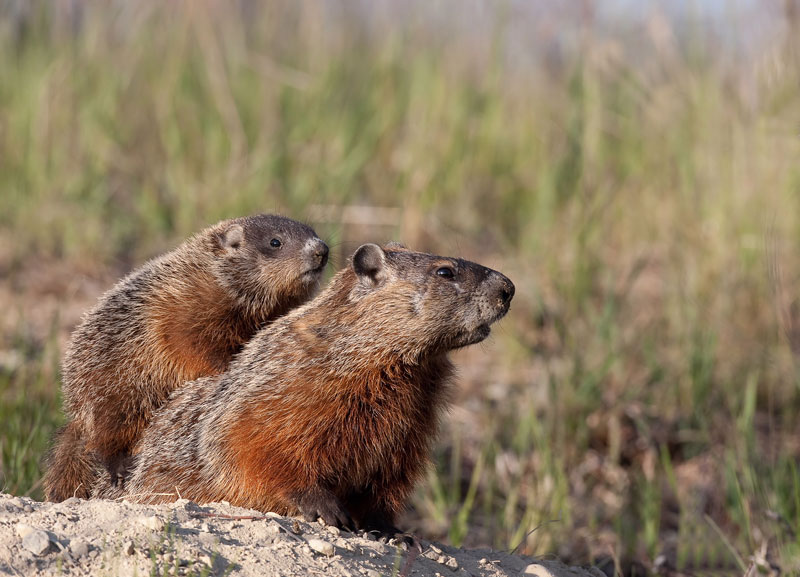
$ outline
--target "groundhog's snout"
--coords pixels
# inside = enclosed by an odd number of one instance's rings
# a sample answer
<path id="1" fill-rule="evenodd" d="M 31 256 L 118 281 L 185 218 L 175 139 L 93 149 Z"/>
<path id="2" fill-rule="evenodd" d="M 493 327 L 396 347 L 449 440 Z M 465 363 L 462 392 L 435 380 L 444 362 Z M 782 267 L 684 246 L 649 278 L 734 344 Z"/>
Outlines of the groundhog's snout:
<path id="1" fill-rule="evenodd" d="M 311 242 L 311 244 L 308 248 L 308 254 L 310 257 L 313 264 L 313 268 L 316 270 L 324 268 L 327 263 L 329 254 L 329 248 L 324 241 L 318 238 L 314 238 Z"/>
<path id="2" fill-rule="evenodd" d="M 504 306 L 508 307 L 515 293 L 515 287 L 512 281 L 503 275 L 501 275 L 500 299 Z"/>
<path id="3" fill-rule="evenodd" d="M 512 281 L 502 274 L 496 271 L 492 271 L 490 283 L 492 288 L 494 298 L 498 301 L 503 313 L 507 312 L 508 309 L 515 293 L 515 287 Z"/>

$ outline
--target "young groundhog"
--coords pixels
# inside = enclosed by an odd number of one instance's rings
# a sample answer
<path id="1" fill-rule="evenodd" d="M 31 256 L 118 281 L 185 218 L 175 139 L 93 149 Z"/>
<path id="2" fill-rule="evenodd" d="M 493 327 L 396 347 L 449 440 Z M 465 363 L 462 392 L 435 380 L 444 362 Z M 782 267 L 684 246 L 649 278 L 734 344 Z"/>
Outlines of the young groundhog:
<path id="1" fill-rule="evenodd" d="M 396 534 L 395 521 L 426 465 L 439 418 L 447 404 L 452 366 L 447 357 L 448 351 L 482 341 L 490 334 L 490 325 L 507 313 L 515 286 L 502 274 L 471 262 L 409 251 L 401 246 L 365 244 L 356 251 L 349 267 L 338 273 L 320 295 L 258 333 L 220 376 L 200 379 L 179 389 L 156 416 L 137 447 L 135 464 L 122 492 L 100 487 L 95 496 L 117 496 L 148 503 L 168 502 L 180 496 L 199 502 L 226 500 L 235 505 L 286 514 L 302 513 L 309 521 L 320 517 L 328 524 Z"/>
<path id="2" fill-rule="evenodd" d="M 200 232 L 174 250 L 143 265 L 114 286 L 85 317 L 74 333 L 63 363 L 64 408 L 70 422 L 57 434 L 54 447 L 47 459 L 44 484 L 47 500 L 60 501 L 71 496 L 88 497 L 98 474 L 105 466 L 114 485 L 130 463 L 130 452 L 155 411 L 177 387 L 190 380 L 223 372 L 232 358 L 260 327 L 308 300 L 316 290 L 328 257 L 328 248 L 310 227 L 280 216 L 258 215 L 223 221 Z"/>

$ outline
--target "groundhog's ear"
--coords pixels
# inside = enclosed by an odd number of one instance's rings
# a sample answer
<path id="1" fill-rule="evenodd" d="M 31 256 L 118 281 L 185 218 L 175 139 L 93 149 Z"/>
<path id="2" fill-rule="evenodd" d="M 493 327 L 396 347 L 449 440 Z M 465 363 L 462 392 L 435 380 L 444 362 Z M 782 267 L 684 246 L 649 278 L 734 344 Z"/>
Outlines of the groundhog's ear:
<path id="1" fill-rule="evenodd" d="M 244 231 L 242 225 L 238 224 L 233 224 L 219 236 L 220 246 L 227 252 L 234 252 L 238 251 L 244 242 Z"/>
<path id="2" fill-rule="evenodd" d="M 384 252 L 377 244 L 365 244 L 357 249 L 352 258 L 352 265 L 353 269 L 360 279 L 365 279 L 373 286 L 378 286 L 385 280 L 386 274 L 386 265 Z"/>

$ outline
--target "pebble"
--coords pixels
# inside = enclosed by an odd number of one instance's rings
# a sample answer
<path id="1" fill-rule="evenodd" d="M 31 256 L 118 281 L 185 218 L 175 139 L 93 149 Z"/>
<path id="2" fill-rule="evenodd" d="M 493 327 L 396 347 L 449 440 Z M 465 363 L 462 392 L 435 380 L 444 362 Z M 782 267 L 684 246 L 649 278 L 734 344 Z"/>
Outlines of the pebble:
<path id="1" fill-rule="evenodd" d="M 340 529 L 337 527 L 332 525 L 328 525 L 327 527 L 326 525 L 326 530 L 333 535 L 338 537 L 341 533 Z"/>
<path id="2" fill-rule="evenodd" d="M 162 531 L 166 525 L 165 521 L 157 516 L 147 516 L 138 518 L 138 522 L 145 527 L 154 531 Z"/>
<path id="3" fill-rule="evenodd" d="M 334 555 L 335 550 L 333 545 L 326 541 L 318 539 L 309 539 L 308 542 L 309 547 L 315 551 L 321 554 L 329 557 Z"/>
<path id="4" fill-rule="evenodd" d="M 454 557 L 450 556 L 446 556 L 446 560 L 444 561 L 444 565 L 454 571 L 458 569 L 458 565 L 457 561 Z"/>
<path id="5" fill-rule="evenodd" d="M 344 538 L 336 539 L 335 545 L 340 548 L 341 548 L 350 552 L 356 551 L 354 545 Z"/>
<path id="6" fill-rule="evenodd" d="M 377 571 L 373 569 L 368 569 L 366 572 L 366 577 L 383 577 L 380 575 L 382 574 Z"/>
<path id="7" fill-rule="evenodd" d="M 89 544 L 85 540 L 79 539 L 75 539 L 70 542 L 69 549 L 72 555 L 77 559 L 88 555 L 89 551 Z"/>
<path id="8" fill-rule="evenodd" d="M 18 497 L 13 497 L 7 501 L 8 505 L 12 506 L 18 509 L 23 509 L 24 507 L 24 502 Z"/>
<path id="9" fill-rule="evenodd" d="M 533 575 L 539 577 L 553 577 L 552 573 L 548 569 L 538 563 L 534 563 L 527 566 L 523 571 L 523 575 Z"/>
<path id="10" fill-rule="evenodd" d="M 199 556 L 198 560 L 205 565 L 209 567 L 213 567 L 213 560 L 211 556 L 207 554 L 203 554 Z"/>
<path id="11" fill-rule="evenodd" d="M 65 506 L 69 506 L 78 504 L 82 502 L 83 501 L 79 498 L 75 497 L 70 497 L 62 502 L 61 505 Z"/>
<path id="12" fill-rule="evenodd" d="M 37 556 L 44 555 L 50 548 L 51 543 L 48 535 L 45 531 L 35 530 L 25 536 L 22 541 L 22 547 Z"/>
<path id="13" fill-rule="evenodd" d="M 16 530 L 17 534 L 20 538 L 24 538 L 31 533 L 37 530 L 37 529 L 28 524 L 19 522 L 16 526 Z"/>

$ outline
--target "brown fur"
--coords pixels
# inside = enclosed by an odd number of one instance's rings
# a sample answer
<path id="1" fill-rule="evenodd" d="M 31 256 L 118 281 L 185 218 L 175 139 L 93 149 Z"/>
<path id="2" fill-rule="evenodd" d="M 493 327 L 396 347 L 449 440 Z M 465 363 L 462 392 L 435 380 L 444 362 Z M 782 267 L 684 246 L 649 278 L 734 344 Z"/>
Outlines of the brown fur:
<path id="1" fill-rule="evenodd" d="M 447 405 L 451 368 L 447 351 L 484 340 L 489 333 L 489 325 L 506 314 L 515 287 L 501 274 L 469 261 L 412 252 L 395 245 L 364 245 L 355 253 L 350 266 L 336 275 L 327 288 L 314 300 L 258 332 L 222 375 L 196 380 L 176 392 L 155 418 L 137 448 L 136 464 L 124 492 L 100 486 L 96 496 L 119 496 L 150 503 L 174 500 L 178 496 L 200 502 L 227 500 L 236 505 L 287 514 L 303 513 L 308 519 L 320 517 L 330 524 L 394 532 L 395 520 L 424 471 L 440 415 Z"/>
<path id="2" fill-rule="evenodd" d="M 59 501 L 73 495 L 88 497 L 96 460 L 110 471 L 112 484 L 124 472 L 131 451 L 155 411 L 183 382 L 223 372 L 232 358 L 260 327 L 309 299 L 316 289 L 329 251 L 311 228 L 289 219 L 270 215 L 259 215 L 221 222 L 192 237 L 175 250 L 149 262 L 122 280 L 99 300 L 75 331 L 63 363 L 64 407 L 70 422 L 56 437 L 55 445 L 48 458 L 44 485 L 47 499 Z M 279 248 L 269 245 L 274 238 L 280 242 Z"/>

